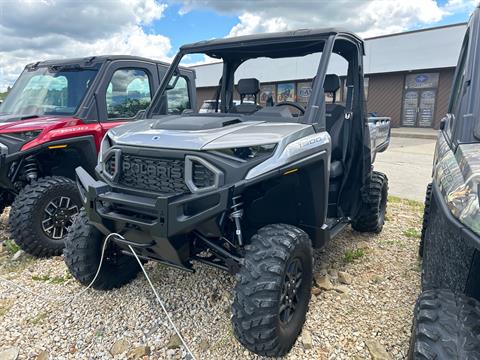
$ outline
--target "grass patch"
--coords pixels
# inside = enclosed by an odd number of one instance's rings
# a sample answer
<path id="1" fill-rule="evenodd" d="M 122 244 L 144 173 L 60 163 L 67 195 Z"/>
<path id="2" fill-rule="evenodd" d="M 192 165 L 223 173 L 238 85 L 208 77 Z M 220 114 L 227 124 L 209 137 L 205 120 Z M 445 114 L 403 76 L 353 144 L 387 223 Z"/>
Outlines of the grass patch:
<path id="1" fill-rule="evenodd" d="M 14 254 L 20 250 L 20 248 L 14 241 L 10 239 L 7 239 L 3 241 L 3 244 L 9 253 Z"/>
<path id="2" fill-rule="evenodd" d="M 351 263 L 358 259 L 362 258 L 365 254 L 365 250 L 361 248 L 355 248 L 357 249 L 347 250 L 344 254 L 344 262 L 347 263 Z"/>
<path id="3" fill-rule="evenodd" d="M 33 318 L 27 321 L 30 323 L 34 325 L 36 325 L 42 322 L 47 318 L 48 314 L 47 312 L 41 311 Z"/>
<path id="4" fill-rule="evenodd" d="M 69 274 L 66 274 L 62 276 L 57 276 L 51 277 L 49 273 L 45 275 L 34 275 L 32 276 L 32 280 L 37 281 L 47 282 L 53 284 L 63 284 L 65 282 L 73 277 Z"/>
<path id="5" fill-rule="evenodd" d="M 391 203 L 401 203 L 403 199 L 399 197 L 391 195 L 388 195 L 388 202 Z"/>
<path id="6" fill-rule="evenodd" d="M 413 266 L 411 270 L 418 273 L 421 273 L 422 269 L 422 260 L 419 256 L 416 261 L 414 266 Z"/>
<path id="7" fill-rule="evenodd" d="M 13 305 L 13 301 L 9 300 L 0 300 L 0 317 L 2 317 L 10 310 Z"/>
<path id="8" fill-rule="evenodd" d="M 374 284 L 378 284 L 382 282 L 384 280 L 382 276 L 378 275 L 374 275 L 371 279 L 371 280 Z"/>
<path id="9" fill-rule="evenodd" d="M 393 240 L 387 239 L 385 240 L 380 240 L 379 243 L 380 245 L 387 246 L 397 246 L 403 248 L 407 247 L 405 241 L 399 240 Z"/>
<path id="10" fill-rule="evenodd" d="M 422 202 L 414 200 L 397 197 L 398 196 L 389 195 L 388 198 L 388 202 L 393 204 L 397 204 L 406 205 L 412 207 L 414 210 L 423 212 L 424 206 Z"/>
<path id="11" fill-rule="evenodd" d="M 12 279 L 14 275 L 23 271 L 27 268 L 33 263 L 34 263 L 35 259 L 28 257 L 27 258 L 21 261 L 22 262 L 14 261 L 16 262 L 11 261 L 7 261 L 3 263 L 0 263 L 0 275 L 4 275 L 8 274 L 10 280 Z"/>
<path id="12" fill-rule="evenodd" d="M 418 238 L 418 240 L 421 236 L 421 232 L 415 228 L 408 228 L 407 230 L 403 231 L 403 235 L 410 238 Z"/>

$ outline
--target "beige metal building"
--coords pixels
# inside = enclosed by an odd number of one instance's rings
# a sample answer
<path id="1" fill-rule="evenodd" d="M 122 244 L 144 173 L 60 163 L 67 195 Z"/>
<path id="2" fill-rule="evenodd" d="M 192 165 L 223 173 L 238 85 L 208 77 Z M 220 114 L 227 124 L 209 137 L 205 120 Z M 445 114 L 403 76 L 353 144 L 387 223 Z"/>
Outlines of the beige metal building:
<path id="1" fill-rule="evenodd" d="M 441 117 L 447 112 L 448 100 L 455 68 L 467 23 L 456 24 L 365 39 L 366 53 L 364 60 L 364 71 L 366 75 L 365 90 L 368 111 L 376 113 L 380 116 L 390 116 L 394 127 L 406 126 L 411 127 L 429 127 L 438 128 Z M 276 66 L 263 59 L 257 59 L 240 69 L 239 79 L 243 72 L 247 78 L 254 71 L 261 83 L 260 104 L 265 103 L 267 95 L 272 95 L 276 101 L 289 100 L 306 103 L 310 95 L 312 75 L 317 65 L 314 57 L 308 55 L 302 59 L 285 59 Z M 197 76 L 197 93 L 199 106 L 206 100 L 214 99 L 216 86 L 221 74 L 222 65 L 217 63 L 194 66 Z M 336 73 L 341 76 L 346 75 L 340 61 L 333 61 L 330 72 Z M 343 97 L 343 88 L 338 96 Z"/>

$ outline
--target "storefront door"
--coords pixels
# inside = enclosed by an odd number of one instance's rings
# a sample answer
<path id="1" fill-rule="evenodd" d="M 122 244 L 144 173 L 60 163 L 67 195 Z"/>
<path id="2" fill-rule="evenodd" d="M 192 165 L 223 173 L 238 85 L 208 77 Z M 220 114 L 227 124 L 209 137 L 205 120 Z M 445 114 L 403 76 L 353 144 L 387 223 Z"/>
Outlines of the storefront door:
<path id="1" fill-rule="evenodd" d="M 404 99 L 403 113 L 402 126 L 415 127 L 432 127 L 433 125 L 436 96 L 436 89 L 429 89 L 427 90 L 409 90 L 405 92 Z"/>
<path id="2" fill-rule="evenodd" d="M 426 73 L 424 74 L 410 74 L 406 76 L 402 116 L 402 126 L 415 127 L 432 127 L 434 122 L 435 107 L 439 74 L 437 73 Z"/>

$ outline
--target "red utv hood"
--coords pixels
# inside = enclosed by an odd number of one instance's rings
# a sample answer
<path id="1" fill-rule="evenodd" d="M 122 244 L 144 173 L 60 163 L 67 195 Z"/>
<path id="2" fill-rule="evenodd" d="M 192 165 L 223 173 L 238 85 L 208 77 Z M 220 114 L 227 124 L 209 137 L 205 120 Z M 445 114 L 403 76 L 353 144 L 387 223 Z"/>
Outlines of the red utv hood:
<path id="1" fill-rule="evenodd" d="M 5 122 L 0 122 L 0 133 L 21 132 L 33 130 L 37 130 L 52 129 L 61 127 L 75 125 L 81 121 L 72 117 L 58 117 L 44 116 L 35 118 L 15 121 Z"/>
<path id="2" fill-rule="evenodd" d="M 0 134 L 4 134 L 40 130 L 42 132 L 36 137 L 22 146 L 22 150 L 27 150 L 43 143 L 64 138 L 72 137 L 72 132 L 75 132 L 86 126 L 80 119 L 69 117 L 60 117 L 45 116 L 41 117 L 7 122 L 0 122 Z"/>

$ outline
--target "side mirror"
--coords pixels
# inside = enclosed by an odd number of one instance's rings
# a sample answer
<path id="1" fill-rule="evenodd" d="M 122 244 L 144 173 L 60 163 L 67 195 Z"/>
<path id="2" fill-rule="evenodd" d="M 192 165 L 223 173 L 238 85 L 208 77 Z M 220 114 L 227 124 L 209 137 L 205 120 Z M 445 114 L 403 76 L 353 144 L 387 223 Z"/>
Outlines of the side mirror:
<path id="1" fill-rule="evenodd" d="M 443 131 L 446 127 L 447 122 L 448 118 L 449 117 L 445 117 L 441 119 L 439 127 L 441 131 L 442 130 Z"/>

